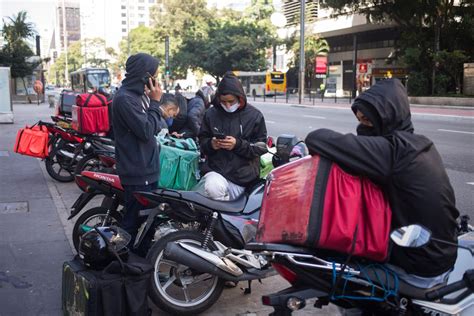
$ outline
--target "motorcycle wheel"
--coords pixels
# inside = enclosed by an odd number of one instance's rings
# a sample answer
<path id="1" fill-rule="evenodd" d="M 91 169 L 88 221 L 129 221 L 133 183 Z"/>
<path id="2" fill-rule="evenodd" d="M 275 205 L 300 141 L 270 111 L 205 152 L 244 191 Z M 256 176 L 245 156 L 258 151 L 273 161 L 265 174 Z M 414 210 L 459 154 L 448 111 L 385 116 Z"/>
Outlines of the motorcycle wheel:
<path id="1" fill-rule="evenodd" d="M 68 166 L 70 162 L 70 158 L 63 157 L 59 154 L 59 150 L 65 148 L 65 141 L 59 139 L 54 145 L 53 143 L 54 148 L 50 154 L 45 160 L 45 165 L 47 173 L 54 179 L 60 182 L 70 182 L 74 180 L 74 175 L 73 171 L 75 167 L 75 162 L 69 168 Z"/>
<path id="2" fill-rule="evenodd" d="M 78 252 L 79 247 L 80 237 L 83 233 L 81 230 L 81 225 L 84 225 L 94 227 L 108 226 L 113 225 L 117 225 L 121 222 L 122 218 L 122 214 L 115 210 L 111 210 L 109 214 L 108 218 L 106 218 L 107 208 L 103 207 L 96 207 L 88 210 L 83 213 L 76 221 L 73 228 L 72 236 L 74 247 Z"/>
<path id="3" fill-rule="evenodd" d="M 220 296 L 224 287 L 225 281 L 217 276 L 205 273 L 199 273 L 185 266 L 164 258 L 164 250 L 168 242 L 174 242 L 178 241 L 201 246 L 204 236 L 200 233 L 193 231 L 183 230 L 170 233 L 156 241 L 148 252 L 147 259 L 151 262 L 154 267 L 154 272 L 151 279 L 151 284 L 150 297 L 157 306 L 171 314 L 196 315 L 210 308 L 217 300 Z M 212 250 L 216 250 L 214 243 L 210 241 L 209 248 Z M 184 285 L 191 280 L 194 282 Z"/>

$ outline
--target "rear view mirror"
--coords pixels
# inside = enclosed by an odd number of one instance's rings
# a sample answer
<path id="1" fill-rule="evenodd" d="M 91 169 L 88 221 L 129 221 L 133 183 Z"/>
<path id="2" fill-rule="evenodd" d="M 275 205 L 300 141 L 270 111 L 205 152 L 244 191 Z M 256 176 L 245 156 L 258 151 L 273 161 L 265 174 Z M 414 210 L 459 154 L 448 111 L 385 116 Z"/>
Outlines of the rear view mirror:
<path id="1" fill-rule="evenodd" d="M 410 226 L 405 226 L 395 230 L 391 233 L 390 237 L 394 243 L 401 247 L 416 248 L 421 247 L 427 244 L 430 240 L 431 236 L 431 232 L 426 228 L 422 226 L 418 225 L 408 225 Z"/>

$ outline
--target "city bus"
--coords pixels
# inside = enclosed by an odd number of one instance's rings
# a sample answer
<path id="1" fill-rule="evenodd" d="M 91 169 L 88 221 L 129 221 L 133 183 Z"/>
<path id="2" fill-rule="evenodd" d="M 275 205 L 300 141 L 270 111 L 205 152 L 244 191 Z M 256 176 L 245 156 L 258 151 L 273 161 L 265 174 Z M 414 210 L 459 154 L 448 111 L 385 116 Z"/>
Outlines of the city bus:
<path id="1" fill-rule="evenodd" d="M 110 86 L 110 75 L 108 69 L 102 68 L 83 68 L 70 73 L 71 87 L 74 92 L 82 93 L 86 93 L 97 92 L 99 88 L 103 88 L 107 90 Z"/>
<path id="2" fill-rule="evenodd" d="M 266 72 L 254 72 L 234 71 L 233 73 L 238 77 L 242 84 L 245 92 L 248 95 L 256 96 L 259 95 L 263 95 L 264 91 L 266 95 L 281 94 L 286 93 L 286 73 L 278 71 Z"/>

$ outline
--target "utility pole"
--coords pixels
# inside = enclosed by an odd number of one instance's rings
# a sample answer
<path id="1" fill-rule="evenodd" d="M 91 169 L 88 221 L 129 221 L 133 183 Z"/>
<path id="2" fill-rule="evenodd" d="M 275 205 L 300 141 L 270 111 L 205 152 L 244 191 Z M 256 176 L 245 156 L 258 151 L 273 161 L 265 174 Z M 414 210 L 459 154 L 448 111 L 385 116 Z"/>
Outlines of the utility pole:
<path id="1" fill-rule="evenodd" d="M 304 76 L 305 66 L 305 61 L 304 42 L 305 36 L 304 32 L 305 28 L 305 0 L 301 0 L 300 9 L 300 54 L 299 77 L 299 104 L 301 104 L 304 98 L 304 80 L 305 74 Z"/>
<path id="2" fill-rule="evenodd" d="M 127 54 L 129 58 L 131 54 L 130 51 L 130 32 L 129 15 L 129 0 L 127 0 Z"/>
<path id="3" fill-rule="evenodd" d="M 65 59 L 65 79 L 64 81 L 67 86 L 68 78 L 68 51 L 67 38 L 66 19 L 66 13 L 65 4 L 64 0 L 62 0 L 62 11 L 63 31 L 63 39 L 64 43 Z"/>
<path id="4" fill-rule="evenodd" d="M 358 41 L 357 34 L 353 34 L 353 62 L 352 85 L 352 91 L 351 93 L 353 98 L 355 99 L 357 95 L 357 68 L 358 48 Z"/>

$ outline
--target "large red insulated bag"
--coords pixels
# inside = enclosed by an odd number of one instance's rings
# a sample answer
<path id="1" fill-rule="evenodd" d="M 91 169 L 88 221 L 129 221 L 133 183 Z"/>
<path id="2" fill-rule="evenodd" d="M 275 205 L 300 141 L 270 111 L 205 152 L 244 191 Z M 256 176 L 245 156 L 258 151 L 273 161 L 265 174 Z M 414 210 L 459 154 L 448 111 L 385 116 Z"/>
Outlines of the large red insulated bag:
<path id="1" fill-rule="evenodd" d="M 107 100 L 105 96 L 98 94 L 81 94 L 76 97 L 76 105 L 72 106 L 72 128 L 82 134 L 90 134 L 107 132 L 109 129 L 109 120 Z"/>
<path id="2" fill-rule="evenodd" d="M 391 219 L 391 209 L 383 191 L 368 179 L 349 174 L 344 171 L 336 164 L 319 156 L 309 156 L 273 170 L 267 179 L 258 228 L 257 235 L 257 242 L 280 243 L 291 244 L 305 247 L 331 250 L 346 254 L 363 257 L 377 261 L 384 261 L 388 253 L 389 238 Z"/>
<path id="3" fill-rule="evenodd" d="M 18 132 L 16 138 L 14 148 L 14 152 L 24 155 L 45 159 L 48 155 L 48 149 L 49 133 L 46 126 L 33 125 L 35 126 L 22 128 Z"/>

